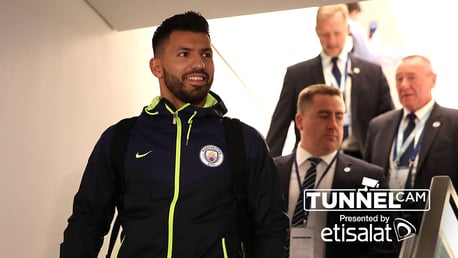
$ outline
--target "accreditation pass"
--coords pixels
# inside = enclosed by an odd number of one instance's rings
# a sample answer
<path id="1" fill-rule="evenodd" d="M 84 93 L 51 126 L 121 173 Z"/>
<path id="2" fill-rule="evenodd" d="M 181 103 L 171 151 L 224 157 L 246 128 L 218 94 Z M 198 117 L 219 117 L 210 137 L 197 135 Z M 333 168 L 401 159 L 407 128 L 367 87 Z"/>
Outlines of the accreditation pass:
<path id="1" fill-rule="evenodd" d="M 314 241 L 314 234 L 313 230 L 307 228 L 299 227 L 291 227 L 290 232 L 290 258 L 313 258 L 314 250 L 313 251 Z"/>

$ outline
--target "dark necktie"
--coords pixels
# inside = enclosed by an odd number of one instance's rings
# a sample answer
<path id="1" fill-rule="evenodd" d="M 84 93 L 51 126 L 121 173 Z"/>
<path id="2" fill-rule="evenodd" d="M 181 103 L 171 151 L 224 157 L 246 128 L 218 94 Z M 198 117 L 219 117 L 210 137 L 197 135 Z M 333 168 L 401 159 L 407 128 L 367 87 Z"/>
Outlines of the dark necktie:
<path id="1" fill-rule="evenodd" d="M 303 226 L 307 218 L 308 212 L 304 210 L 303 193 L 304 192 L 300 192 L 299 195 L 298 201 L 297 201 L 292 220 L 292 226 L 294 227 Z M 321 159 L 316 157 L 311 157 L 308 159 L 311 163 L 311 165 L 307 171 L 304 180 L 302 184 L 302 189 L 304 190 L 309 189 L 313 189 L 314 187 L 316 176 L 316 168 L 317 164 L 321 162 Z M 305 205 L 306 207 L 310 205 L 310 198 L 307 198 Z"/>
<path id="2" fill-rule="evenodd" d="M 414 140 L 412 140 L 412 141 L 409 145 L 405 151 L 401 156 L 399 166 L 404 167 L 410 166 L 409 165 L 409 159 L 412 157 L 414 149 Z M 411 113 L 407 115 L 408 121 L 409 119 L 408 124 L 403 134 L 403 144 L 412 132 L 415 127 L 415 123 L 416 115 L 413 113 Z"/>
<path id="3" fill-rule="evenodd" d="M 338 85 L 336 86 L 340 87 L 341 79 L 341 73 L 339 69 L 337 64 L 338 58 L 339 57 L 333 57 L 331 61 L 332 61 L 333 65 L 332 69 L 332 73 L 334 76 L 336 80 Z"/>
<path id="4" fill-rule="evenodd" d="M 340 88 L 341 78 L 341 73 L 337 65 L 338 57 L 333 57 L 331 60 L 333 65 L 332 69 L 332 73 L 336 80 L 338 85 L 336 86 Z M 348 125 L 344 125 L 343 136 L 343 140 L 345 140 L 349 135 L 349 127 Z M 345 93 L 343 96 L 345 100 Z"/>
<path id="5" fill-rule="evenodd" d="M 349 125 L 344 125 L 343 130 L 343 140 L 347 139 L 349 135 Z"/>

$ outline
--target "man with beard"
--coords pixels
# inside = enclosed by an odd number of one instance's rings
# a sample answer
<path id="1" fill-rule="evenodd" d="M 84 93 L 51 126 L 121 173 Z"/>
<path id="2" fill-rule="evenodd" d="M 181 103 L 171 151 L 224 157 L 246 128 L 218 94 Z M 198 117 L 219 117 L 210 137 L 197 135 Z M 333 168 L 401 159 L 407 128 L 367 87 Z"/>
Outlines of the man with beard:
<path id="1" fill-rule="evenodd" d="M 123 229 L 122 242 L 116 257 L 243 257 L 240 252 L 241 230 L 238 225 L 237 204 L 232 185 L 233 181 L 227 139 L 222 117 L 227 111 L 220 97 L 210 91 L 214 70 L 208 24 L 204 17 L 195 12 L 186 12 L 166 19 L 157 29 L 153 37 L 154 56 L 150 62 L 151 71 L 159 79 L 160 96 L 153 99 L 152 103 L 144 108 L 131 129 L 123 161 L 124 185 L 120 206 L 115 165 L 111 156 L 116 126 L 112 126 L 105 131 L 97 143 L 90 157 L 79 189 L 74 200 L 73 211 L 64 234 L 60 257 L 96 257 L 110 226 L 116 205 L 118 210 L 118 217 Z M 246 208 L 252 228 L 254 257 L 283 257 L 287 254 L 288 219 L 283 208 L 282 199 L 275 167 L 262 136 L 252 127 L 241 123 L 244 145 L 240 151 L 246 153 Z"/>

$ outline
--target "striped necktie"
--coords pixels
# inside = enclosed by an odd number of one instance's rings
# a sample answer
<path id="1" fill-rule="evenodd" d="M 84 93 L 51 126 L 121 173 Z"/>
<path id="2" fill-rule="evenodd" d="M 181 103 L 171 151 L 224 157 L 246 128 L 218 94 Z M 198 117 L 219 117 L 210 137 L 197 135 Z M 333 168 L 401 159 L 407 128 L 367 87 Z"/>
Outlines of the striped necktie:
<path id="1" fill-rule="evenodd" d="M 307 219 L 308 213 L 304 208 L 310 205 L 310 198 L 307 198 L 304 206 L 303 193 L 304 192 L 300 192 L 296 205 L 293 216 L 292 221 L 292 227 L 297 227 L 305 225 Z M 311 163 L 311 165 L 307 171 L 304 180 L 302 184 L 302 190 L 310 189 L 314 189 L 315 182 L 316 176 L 316 168 L 317 164 L 321 162 L 321 159 L 316 157 L 311 157 L 308 159 Z"/>
<path id="2" fill-rule="evenodd" d="M 413 154 L 414 150 L 414 140 L 412 140 L 412 141 L 402 155 L 400 159 L 400 166 L 405 167 L 409 166 L 409 161 Z M 407 115 L 408 121 L 409 119 L 408 124 L 406 128 L 403 133 L 403 142 L 407 141 L 406 140 L 412 132 L 416 125 L 415 124 L 416 115 L 413 113 L 411 113 Z"/>

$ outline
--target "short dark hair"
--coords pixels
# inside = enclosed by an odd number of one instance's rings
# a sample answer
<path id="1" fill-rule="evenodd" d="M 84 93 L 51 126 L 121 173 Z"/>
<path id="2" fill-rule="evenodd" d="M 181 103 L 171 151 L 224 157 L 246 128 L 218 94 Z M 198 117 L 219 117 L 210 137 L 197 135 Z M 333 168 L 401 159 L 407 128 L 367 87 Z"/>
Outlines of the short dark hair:
<path id="1" fill-rule="evenodd" d="M 152 41 L 153 52 L 155 56 L 162 43 L 168 39 L 172 32 L 179 30 L 180 31 L 184 31 L 199 32 L 206 33 L 209 37 L 209 26 L 207 21 L 202 15 L 197 12 L 191 11 L 187 11 L 187 12 L 180 14 L 175 15 L 164 20 L 160 26 L 156 30 L 153 36 Z"/>
<path id="2" fill-rule="evenodd" d="M 311 104 L 313 100 L 315 95 L 322 95 L 337 96 L 342 97 L 342 92 L 338 88 L 331 86 L 330 86 L 323 84 L 315 84 L 307 87 L 302 90 L 299 94 L 297 102 L 297 113 L 304 114 L 309 105 Z"/>
<path id="3" fill-rule="evenodd" d="M 349 12 L 350 13 L 354 11 L 361 12 L 362 10 L 360 5 L 359 2 L 351 2 L 353 3 L 348 3 L 346 4 Z"/>

